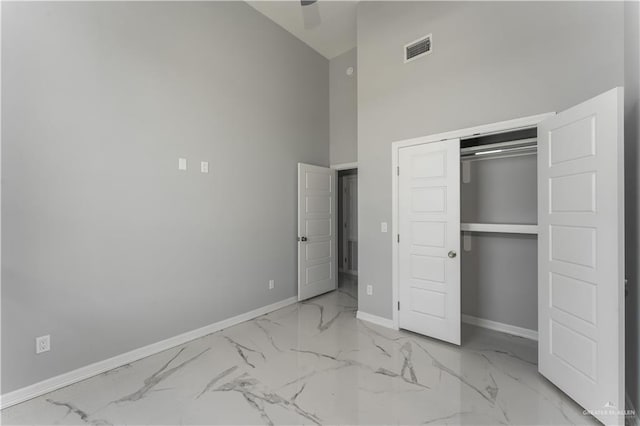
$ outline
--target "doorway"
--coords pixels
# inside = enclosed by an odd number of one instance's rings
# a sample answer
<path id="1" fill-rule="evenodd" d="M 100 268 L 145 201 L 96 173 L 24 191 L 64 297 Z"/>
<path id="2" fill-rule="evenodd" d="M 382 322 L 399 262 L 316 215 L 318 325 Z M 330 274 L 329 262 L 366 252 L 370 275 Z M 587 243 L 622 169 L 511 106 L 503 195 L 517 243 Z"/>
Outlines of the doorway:
<path id="1" fill-rule="evenodd" d="M 358 180 L 357 169 L 338 170 L 338 265 L 339 269 L 338 286 L 351 293 L 355 296 L 357 295 L 358 255 L 358 213 L 357 209 L 358 201 Z"/>

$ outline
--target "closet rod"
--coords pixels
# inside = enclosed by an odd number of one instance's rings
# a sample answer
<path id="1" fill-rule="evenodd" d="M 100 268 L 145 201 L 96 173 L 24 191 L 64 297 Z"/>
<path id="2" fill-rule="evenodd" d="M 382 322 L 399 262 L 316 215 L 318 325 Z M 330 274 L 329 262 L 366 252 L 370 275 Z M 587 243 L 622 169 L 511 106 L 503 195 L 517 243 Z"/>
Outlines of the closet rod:
<path id="1" fill-rule="evenodd" d="M 532 153 L 537 151 L 537 138 L 530 138 L 515 141 L 511 141 L 464 148 L 460 149 L 461 158 L 480 157 L 478 156 L 497 154 L 511 154 L 523 152 L 524 153 Z"/>

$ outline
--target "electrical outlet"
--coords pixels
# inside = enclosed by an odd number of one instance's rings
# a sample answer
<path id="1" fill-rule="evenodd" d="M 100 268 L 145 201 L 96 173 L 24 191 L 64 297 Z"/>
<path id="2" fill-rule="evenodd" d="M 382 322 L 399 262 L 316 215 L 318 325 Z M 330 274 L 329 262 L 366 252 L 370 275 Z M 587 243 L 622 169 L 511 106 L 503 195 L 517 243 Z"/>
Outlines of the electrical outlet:
<path id="1" fill-rule="evenodd" d="M 368 296 L 371 296 L 373 293 L 373 289 L 372 285 L 367 285 L 366 288 L 366 292 Z"/>
<path id="2" fill-rule="evenodd" d="M 381 222 L 381 232 L 384 233 L 388 232 L 388 227 L 387 222 Z"/>
<path id="3" fill-rule="evenodd" d="M 36 338 L 36 354 L 40 354 L 40 353 L 49 351 L 50 349 L 50 335 L 44 335 L 46 336 L 41 336 Z"/>
<path id="4" fill-rule="evenodd" d="M 201 161 L 201 173 L 208 173 L 209 171 L 209 163 L 205 161 Z"/>
<path id="5" fill-rule="evenodd" d="M 185 158 L 179 158 L 178 161 L 178 170 L 185 171 L 187 170 L 187 159 Z"/>
<path id="6" fill-rule="evenodd" d="M 269 290 L 275 289 L 274 288 L 275 284 L 273 279 L 272 279 L 270 280 L 269 281 Z"/>

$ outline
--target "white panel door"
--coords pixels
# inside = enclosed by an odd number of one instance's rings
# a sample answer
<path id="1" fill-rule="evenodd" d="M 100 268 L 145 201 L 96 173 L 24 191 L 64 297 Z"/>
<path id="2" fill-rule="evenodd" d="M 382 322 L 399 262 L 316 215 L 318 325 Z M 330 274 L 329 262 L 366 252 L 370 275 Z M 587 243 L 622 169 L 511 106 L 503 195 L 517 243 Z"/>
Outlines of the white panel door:
<path id="1" fill-rule="evenodd" d="M 460 345 L 460 259 L 458 255 L 460 243 L 460 140 L 455 139 L 399 149 L 398 208 L 399 242 L 399 305 L 398 319 L 401 328 Z"/>
<path id="2" fill-rule="evenodd" d="M 539 371 L 567 394 L 605 424 L 623 424 L 623 418 L 617 412 L 625 409 L 624 376 L 624 313 L 623 132 L 623 92 L 619 87 L 578 105 L 542 122 L 538 128 L 539 241 L 538 246 L 539 280 Z"/>
<path id="3" fill-rule="evenodd" d="M 336 261 L 337 246 L 336 229 L 336 174 L 335 170 L 328 168 L 299 163 L 298 168 L 298 300 L 304 300 L 335 289 L 337 284 Z"/>

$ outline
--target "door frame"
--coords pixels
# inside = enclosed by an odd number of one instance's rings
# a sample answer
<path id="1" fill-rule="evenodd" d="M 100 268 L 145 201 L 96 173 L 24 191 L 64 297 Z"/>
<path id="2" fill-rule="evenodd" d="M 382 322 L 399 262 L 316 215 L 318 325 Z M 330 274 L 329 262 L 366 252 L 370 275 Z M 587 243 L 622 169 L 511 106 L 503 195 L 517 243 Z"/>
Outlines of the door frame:
<path id="1" fill-rule="evenodd" d="M 343 170 L 358 169 L 358 163 L 356 162 L 352 162 L 350 163 L 346 163 L 334 164 L 330 165 L 330 169 L 331 168 L 338 171 Z"/>
<path id="2" fill-rule="evenodd" d="M 554 112 L 540 114 L 457 130 L 404 140 L 396 141 L 391 144 L 392 166 L 391 170 L 392 180 L 392 231 L 391 235 L 392 255 L 392 323 L 394 329 L 399 330 L 398 310 L 399 292 L 399 273 L 398 226 L 399 214 L 398 210 L 399 196 L 398 180 L 399 152 L 401 148 L 458 138 L 461 139 L 511 131 L 527 128 L 537 127 L 540 122 L 557 114 Z"/>

